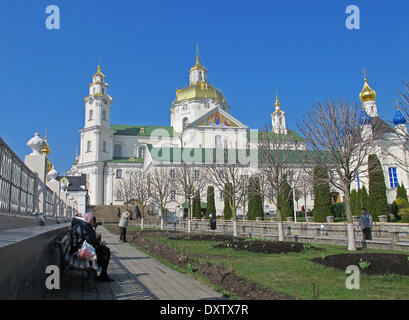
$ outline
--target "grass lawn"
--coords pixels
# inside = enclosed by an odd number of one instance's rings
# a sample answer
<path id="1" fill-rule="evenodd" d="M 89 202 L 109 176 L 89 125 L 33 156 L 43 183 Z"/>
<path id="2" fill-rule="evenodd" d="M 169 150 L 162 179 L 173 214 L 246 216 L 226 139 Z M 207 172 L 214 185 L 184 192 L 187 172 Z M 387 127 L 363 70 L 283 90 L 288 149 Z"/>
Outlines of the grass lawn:
<path id="1" fill-rule="evenodd" d="M 218 242 L 213 241 L 170 240 L 164 237 L 151 237 L 150 240 L 165 243 L 171 247 L 177 248 L 179 251 L 194 257 L 199 261 L 207 261 L 221 266 L 227 269 L 231 266 L 234 272 L 244 278 L 257 283 L 266 288 L 302 299 L 313 299 L 313 284 L 319 288 L 319 299 L 350 299 L 354 300 L 369 299 L 409 299 L 409 277 L 395 275 L 383 276 L 372 276 L 361 274 L 360 279 L 360 290 L 350 290 L 345 287 L 346 276 L 345 272 L 311 262 L 312 258 L 335 254 L 348 253 L 346 247 L 342 247 L 330 245 L 315 245 L 323 250 L 306 249 L 301 253 L 275 254 L 253 253 L 245 251 L 237 251 L 231 248 L 225 249 L 216 249 L 212 247 Z M 403 253 L 398 251 L 386 250 L 363 249 L 357 252 L 374 252 Z M 129 233 L 138 229 L 137 227 L 128 228 Z"/>

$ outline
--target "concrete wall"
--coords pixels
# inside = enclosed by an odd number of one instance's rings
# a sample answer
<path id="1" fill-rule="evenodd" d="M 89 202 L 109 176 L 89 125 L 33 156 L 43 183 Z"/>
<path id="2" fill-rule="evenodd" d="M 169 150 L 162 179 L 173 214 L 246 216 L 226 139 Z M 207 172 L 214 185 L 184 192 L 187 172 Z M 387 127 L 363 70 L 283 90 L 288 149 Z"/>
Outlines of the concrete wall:
<path id="1" fill-rule="evenodd" d="M 4 230 L 0 230 L 0 261 L 1 265 L 0 280 L 0 299 L 40 299 L 45 296 L 46 292 L 45 282 L 48 275 L 45 272 L 47 265 L 55 265 L 59 266 L 60 260 L 59 251 L 54 245 L 57 239 L 62 237 L 69 231 L 70 223 L 55 225 L 49 225 L 38 227 L 32 227 Z"/>

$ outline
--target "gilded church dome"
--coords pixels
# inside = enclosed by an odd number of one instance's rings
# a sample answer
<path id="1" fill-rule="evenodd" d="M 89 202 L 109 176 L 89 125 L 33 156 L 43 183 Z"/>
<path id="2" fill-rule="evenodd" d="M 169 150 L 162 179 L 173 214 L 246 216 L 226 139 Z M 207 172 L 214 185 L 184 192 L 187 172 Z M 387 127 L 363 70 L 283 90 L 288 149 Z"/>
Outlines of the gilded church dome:
<path id="1" fill-rule="evenodd" d="M 360 94 L 360 98 L 362 102 L 371 101 L 377 100 L 376 99 L 376 93 L 369 85 L 365 76 L 364 81 L 364 85 L 363 89 Z"/>
<path id="2" fill-rule="evenodd" d="M 197 83 L 191 84 L 187 86 L 182 89 L 176 89 L 176 97 L 175 102 L 179 102 L 185 100 L 196 100 L 211 99 L 215 101 L 219 101 L 225 103 L 227 102 L 222 92 L 206 82 Z"/>

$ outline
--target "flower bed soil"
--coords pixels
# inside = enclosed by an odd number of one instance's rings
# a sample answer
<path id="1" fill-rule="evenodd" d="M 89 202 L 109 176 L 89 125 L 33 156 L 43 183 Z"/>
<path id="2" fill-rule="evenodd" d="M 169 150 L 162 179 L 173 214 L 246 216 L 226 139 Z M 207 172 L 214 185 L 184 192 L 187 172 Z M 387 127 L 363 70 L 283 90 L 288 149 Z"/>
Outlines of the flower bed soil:
<path id="1" fill-rule="evenodd" d="M 311 259 L 313 262 L 345 271 L 349 265 L 357 265 L 363 273 L 370 275 L 385 275 L 394 274 L 406 276 L 409 276 L 409 262 L 408 255 L 402 254 L 376 253 L 363 253 L 361 254 L 341 254 L 326 256 L 323 260 L 322 257 Z M 360 267 L 361 258 L 363 263 L 364 262 L 370 263 L 368 267 L 364 268 Z"/>

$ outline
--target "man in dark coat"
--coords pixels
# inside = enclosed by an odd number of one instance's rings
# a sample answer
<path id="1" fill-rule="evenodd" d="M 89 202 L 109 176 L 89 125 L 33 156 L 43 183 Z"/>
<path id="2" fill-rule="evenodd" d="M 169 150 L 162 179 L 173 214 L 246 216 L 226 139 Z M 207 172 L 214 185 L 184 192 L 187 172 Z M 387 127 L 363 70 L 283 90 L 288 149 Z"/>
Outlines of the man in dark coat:
<path id="1" fill-rule="evenodd" d="M 99 237 L 99 240 L 95 231 L 93 227 L 93 220 L 94 216 L 92 212 L 89 212 L 84 215 L 84 218 L 73 218 L 71 226 L 71 253 L 74 254 L 81 248 L 84 241 L 86 241 L 93 246 L 96 252 L 97 256 L 97 263 L 102 269 L 102 274 L 96 278 L 99 280 L 105 282 L 110 282 L 115 281 L 107 275 L 107 271 L 110 258 L 110 249 L 106 245 L 105 241 L 101 241 Z"/>

